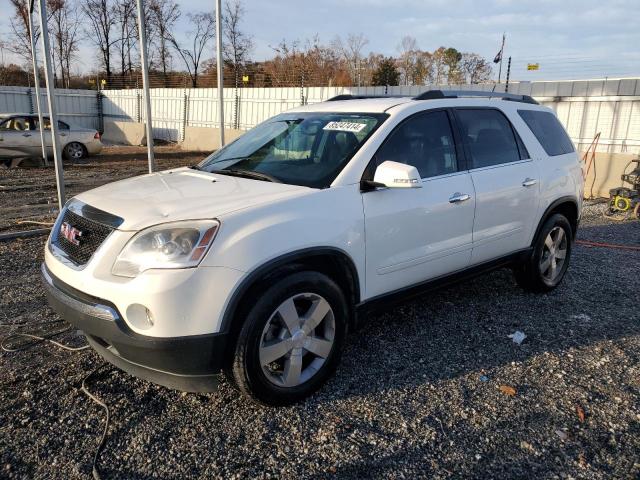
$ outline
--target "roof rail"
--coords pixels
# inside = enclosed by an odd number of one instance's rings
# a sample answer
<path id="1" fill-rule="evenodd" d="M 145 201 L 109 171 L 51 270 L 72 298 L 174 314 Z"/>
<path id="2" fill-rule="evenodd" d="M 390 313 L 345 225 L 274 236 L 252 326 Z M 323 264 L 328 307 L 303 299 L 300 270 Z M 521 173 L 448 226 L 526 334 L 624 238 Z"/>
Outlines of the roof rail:
<path id="1" fill-rule="evenodd" d="M 325 101 L 334 101 L 351 100 L 364 99 L 385 98 L 400 98 L 408 96 L 394 95 L 361 95 L 345 94 L 341 94 L 328 99 Z"/>
<path id="2" fill-rule="evenodd" d="M 533 104 L 538 104 L 538 102 L 529 95 L 522 95 L 498 92 L 455 90 L 429 90 L 413 98 L 415 100 L 428 100 L 450 98 L 472 97 L 495 98 L 499 98 L 505 100 Z"/>

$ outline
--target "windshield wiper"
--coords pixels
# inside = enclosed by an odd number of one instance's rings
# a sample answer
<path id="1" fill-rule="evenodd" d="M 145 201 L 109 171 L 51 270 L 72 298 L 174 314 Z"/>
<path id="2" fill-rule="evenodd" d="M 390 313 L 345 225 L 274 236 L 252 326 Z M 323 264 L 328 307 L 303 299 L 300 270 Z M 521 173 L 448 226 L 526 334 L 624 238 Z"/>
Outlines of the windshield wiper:
<path id="1" fill-rule="evenodd" d="M 223 169 L 219 170 L 212 170 L 211 173 L 225 174 L 227 175 L 253 179 L 267 181 L 275 183 L 283 183 L 278 179 L 270 175 L 263 173 L 249 170 L 239 169 Z"/>
<path id="2" fill-rule="evenodd" d="M 197 165 L 192 165 L 188 167 L 188 168 L 196 170 L 201 170 L 201 168 Z"/>

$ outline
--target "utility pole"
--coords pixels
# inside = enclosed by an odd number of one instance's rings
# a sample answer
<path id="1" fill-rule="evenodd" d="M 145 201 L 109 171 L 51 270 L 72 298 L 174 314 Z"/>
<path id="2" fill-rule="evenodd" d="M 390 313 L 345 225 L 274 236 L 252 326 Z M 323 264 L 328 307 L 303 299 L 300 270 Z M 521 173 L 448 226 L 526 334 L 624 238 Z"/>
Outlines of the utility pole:
<path id="1" fill-rule="evenodd" d="M 48 158 L 46 148 L 44 128 L 43 117 L 41 109 L 41 95 L 40 90 L 38 68 L 36 42 L 33 24 L 33 15 L 31 9 L 28 14 L 31 52 L 32 52 L 32 63 L 34 75 L 34 79 L 36 98 L 37 110 L 42 151 L 43 164 L 48 167 Z"/>
<path id="2" fill-rule="evenodd" d="M 41 30 L 43 57 L 46 76 L 45 77 L 46 82 L 52 144 L 53 144 L 54 161 L 58 195 L 58 201 L 60 212 L 63 208 L 65 203 L 65 190 L 61 146 L 59 140 L 59 130 L 57 110 L 57 106 L 55 100 L 55 90 L 52 66 L 50 46 L 47 21 L 46 0 L 38 0 L 39 4 L 39 17 Z M 32 12 L 35 0 L 31 0 L 30 12 Z"/>
<path id="3" fill-rule="evenodd" d="M 221 0 L 216 0 L 216 29 L 217 63 L 217 76 L 218 98 L 219 129 L 220 131 L 220 149 L 225 145 L 224 126 L 224 106 L 223 83 L 224 83 L 223 74 L 222 36 L 221 15 Z"/>
<path id="4" fill-rule="evenodd" d="M 143 89 L 145 106 L 146 124 L 146 135 L 148 158 L 148 165 L 149 173 L 153 173 L 156 169 L 153 146 L 152 116 L 151 109 L 151 103 L 149 83 L 148 60 L 146 34 L 145 19 L 142 0 L 137 0 L 138 22 L 141 51 L 141 62 L 143 81 Z"/>

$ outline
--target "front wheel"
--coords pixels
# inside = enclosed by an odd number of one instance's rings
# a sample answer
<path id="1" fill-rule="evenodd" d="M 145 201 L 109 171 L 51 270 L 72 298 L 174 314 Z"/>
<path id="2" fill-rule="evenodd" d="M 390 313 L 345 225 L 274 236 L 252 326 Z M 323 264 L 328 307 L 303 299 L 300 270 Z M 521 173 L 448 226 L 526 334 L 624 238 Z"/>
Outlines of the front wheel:
<path id="1" fill-rule="evenodd" d="M 573 240 L 573 231 L 567 219 L 561 214 L 553 214 L 544 224 L 537 236 L 533 246 L 533 251 L 530 257 L 520 265 L 516 266 L 514 270 L 516 281 L 525 290 L 537 292 L 546 292 L 554 289 L 562 282 L 569 265 Z"/>
<path id="2" fill-rule="evenodd" d="M 321 273 L 306 271 L 291 274 L 277 282 L 263 293 L 260 298 L 248 300 L 256 303 L 249 312 L 239 335 L 231 365 L 226 375 L 244 394 L 261 403 L 280 406 L 294 403 L 310 395 L 323 385 L 337 367 L 345 337 L 348 312 L 343 293 L 334 281 Z"/>

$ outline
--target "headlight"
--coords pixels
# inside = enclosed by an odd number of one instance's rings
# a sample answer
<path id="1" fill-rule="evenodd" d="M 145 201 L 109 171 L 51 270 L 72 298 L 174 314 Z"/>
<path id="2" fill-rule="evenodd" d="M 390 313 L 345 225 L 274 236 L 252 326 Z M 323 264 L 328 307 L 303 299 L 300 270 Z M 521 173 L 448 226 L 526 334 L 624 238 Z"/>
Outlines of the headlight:
<path id="1" fill-rule="evenodd" d="M 132 278 L 149 269 L 171 269 L 195 267 L 201 262 L 215 237 L 220 225 L 217 220 L 203 220 L 201 221 L 184 221 L 159 225 L 145 229 L 136 234 L 125 246 L 116 260 L 112 269 L 114 275 Z"/>

